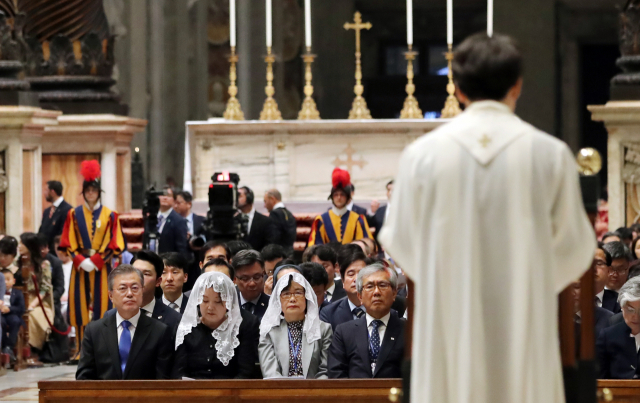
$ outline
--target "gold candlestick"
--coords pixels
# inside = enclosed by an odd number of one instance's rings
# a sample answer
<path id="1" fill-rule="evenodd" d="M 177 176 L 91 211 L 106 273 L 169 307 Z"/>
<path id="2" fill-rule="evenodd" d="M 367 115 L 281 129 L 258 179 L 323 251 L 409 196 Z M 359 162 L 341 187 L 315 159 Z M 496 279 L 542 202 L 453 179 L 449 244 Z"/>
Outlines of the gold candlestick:
<path id="1" fill-rule="evenodd" d="M 267 56 L 265 56 L 265 61 L 267 64 L 267 86 L 265 87 L 265 91 L 267 98 L 264 103 L 260 116 L 260 120 L 282 120 L 282 117 L 278 107 L 277 103 L 273 97 L 275 90 L 273 86 L 273 81 L 274 77 L 273 72 L 273 63 L 275 62 L 275 58 L 272 54 L 272 50 L 269 46 L 267 49 Z"/>
<path id="2" fill-rule="evenodd" d="M 446 58 L 448 62 L 448 83 L 446 88 L 449 95 L 446 100 L 444 107 L 441 113 L 441 118 L 452 118 L 458 115 L 461 111 L 459 103 L 455 95 L 455 85 L 453 81 L 452 62 L 454 57 L 452 45 L 450 43 L 448 46 L 448 51 L 446 54 Z"/>
<path id="3" fill-rule="evenodd" d="M 316 104 L 312 97 L 314 89 L 312 83 L 312 71 L 311 66 L 316 56 L 317 55 L 311 54 L 311 48 L 307 46 L 307 52 L 302 57 L 305 64 L 305 76 L 306 84 L 304 88 L 305 98 L 303 102 L 301 111 L 299 113 L 298 120 L 316 120 L 320 119 L 320 115 L 317 109 Z"/>
<path id="4" fill-rule="evenodd" d="M 229 57 L 230 67 L 230 85 L 228 89 L 228 92 L 230 96 L 223 117 L 228 120 L 244 120 L 244 116 L 239 101 L 236 97 L 238 93 L 238 88 L 236 85 L 237 76 L 236 65 L 239 59 L 235 52 L 236 51 L 235 46 L 231 48 L 231 56 Z"/>
<path id="5" fill-rule="evenodd" d="M 405 53 L 405 57 L 407 61 L 407 76 L 408 82 L 406 86 L 407 97 L 404 102 L 404 106 L 399 117 L 402 119 L 420 119 L 424 117 L 417 100 L 413 95 L 415 92 L 415 86 L 413 82 L 414 76 L 413 63 L 418 53 L 412 50 L 412 45 L 408 45 L 408 52 Z"/>
<path id="6" fill-rule="evenodd" d="M 343 27 L 347 30 L 353 29 L 356 33 L 356 71 L 355 76 L 356 80 L 356 84 L 354 88 L 354 92 L 356 96 L 353 102 L 351 110 L 349 114 L 349 119 L 372 119 L 371 114 L 368 108 L 365 100 L 362 96 L 364 89 L 362 83 L 361 55 L 360 48 L 360 38 L 362 29 L 371 29 L 373 25 L 369 22 L 363 24 L 361 13 L 356 12 L 354 18 L 354 23 L 345 23 Z"/>

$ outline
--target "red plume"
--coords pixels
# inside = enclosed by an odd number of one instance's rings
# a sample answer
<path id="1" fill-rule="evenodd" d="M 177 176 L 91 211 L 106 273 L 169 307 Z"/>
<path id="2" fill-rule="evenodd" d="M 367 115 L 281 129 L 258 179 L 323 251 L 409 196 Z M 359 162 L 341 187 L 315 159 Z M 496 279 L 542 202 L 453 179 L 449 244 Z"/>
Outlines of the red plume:
<path id="1" fill-rule="evenodd" d="M 336 167 L 332 174 L 332 184 L 333 188 L 343 188 L 351 184 L 350 176 L 349 172 Z"/>
<path id="2" fill-rule="evenodd" d="M 83 161 L 81 164 L 81 168 L 80 173 L 83 177 L 85 181 L 90 182 L 94 181 L 101 176 L 101 172 L 100 165 L 97 160 L 91 160 L 89 161 Z"/>

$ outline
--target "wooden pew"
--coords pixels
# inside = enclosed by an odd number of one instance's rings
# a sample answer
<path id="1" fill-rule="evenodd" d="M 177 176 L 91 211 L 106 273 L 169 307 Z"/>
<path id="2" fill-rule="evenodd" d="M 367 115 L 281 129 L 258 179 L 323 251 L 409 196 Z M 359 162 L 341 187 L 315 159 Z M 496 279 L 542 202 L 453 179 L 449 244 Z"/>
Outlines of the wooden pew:
<path id="1" fill-rule="evenodd" d="M 617 403 L 640 403 L 640 380 L 598 380 L 598 394 L 600 402 L 606 402 L 603 395 L 604 389 L 608 389 L 613 399 L 612 402 Z"/>
<path id="2" fill-rule="evenodd" d="M 130 402 L 176 403 L 191 402 L 241 403 L 286 402 L 304 403 L 309 402 L 319 403 L 323 402 L 336 403 L 388 403 L 390 388 L 401 388 L 402 383 L 401 379 L 340 379 L 338 380 L 212 380 L 190 381 L 173 380 L 157 381 L 42 381 L 38 382 L 40 403 L 109 402 L 115 403 Z"/>

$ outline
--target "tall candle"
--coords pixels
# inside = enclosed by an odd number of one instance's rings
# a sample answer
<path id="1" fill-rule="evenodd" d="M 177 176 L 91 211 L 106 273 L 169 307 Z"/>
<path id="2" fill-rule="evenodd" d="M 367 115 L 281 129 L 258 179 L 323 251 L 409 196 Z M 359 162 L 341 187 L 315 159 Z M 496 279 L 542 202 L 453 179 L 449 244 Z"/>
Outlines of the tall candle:
<path id="1" fill-rule="evenodd" d="M 266 45 L 268 48 L 272 47 L 272 0 L 266 0 Z"/>
<path id="2" fill-rule="evenodd" d="M 230 46 L 235 48 L 236 44 L 236 0 L 230 0 Z"/>
<path id="3" fill-rule="evenodd" d="M 310 1 L 312 0 L 305 0 L 305 38 L 306 46 L 307 48 L 311 48 L 312 44 L 311 29 L 311 8 Z"/>
<path id="4" fill-rule="evenodd" d="M 452 46 L 453 42 L 453 3 L 452 5 L 453 0 L 447 0 L 447 44 Z"/>
<path id="5" fill-rule="evenodd" d="M 494 10 L 493 12 L 494 7 L 493 0 L 488 0 L 487 11 L 487 33 L 488 37 L 492 37 L 493 33 L 493 18 Z"/>
<path id="6" fill-rule="evenodd" d="M 413 0 L 407 0 L 407 44 L 409 45 L 413 45 L 413 5 L 412 7 Z"/>

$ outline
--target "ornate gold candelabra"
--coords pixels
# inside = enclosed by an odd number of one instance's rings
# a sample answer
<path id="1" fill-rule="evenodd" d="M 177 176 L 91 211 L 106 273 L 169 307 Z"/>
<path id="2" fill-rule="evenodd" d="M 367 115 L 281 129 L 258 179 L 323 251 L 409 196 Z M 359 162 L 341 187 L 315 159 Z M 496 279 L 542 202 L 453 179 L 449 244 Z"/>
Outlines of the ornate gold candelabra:
<path id="1" fill-rule="evenodd" d="M 282 120 L 282 117 L 278 107 L 277 103 L 273 97 L 275 90 L 273 86 L 273 81 L 274 77 L 273 72 L 273 63 L 275 62 L 275 58 L 272 54 L 272 50 L 269 46 L 267 49 L 267 56 L 265 56 L 265 61 L 267 64 L 267 84 L 265 88 L 265 91 L 267 98 L 264 103 L 260 116 L 260 120 Z"/>
<path id="2" fill-rule="evenodd" d="M 368 30 L 372 28 L 372 24 L 368 22 L 363 24 L 361 13 L 356 12 L 354 18 L 354 23 L 345 23 L 343 27 L 347 30 L 353 29 L 356 33 L 356 71 L 355 76 L 356 80 L 356 84 L 354 88 L 354 92 L 356 96 L 353 102 L 351 110 L 349 114 L 349 119 L 372 119 L 371 114 L 368 108 L 365 100 L 362 96 L 364 89 L 362 82 L 361 55 L 360 48 L 360 38 L 362 29 L 366 29 Z"/>
<path id="3" fill-rule="evenodd" d="M 404 54 L 407 61 L 407 76 L 408 82 L 406 86 L 407 98 L 405 99 L 403 108 L 400 115 L 400 119 L 420 119 L 424 117 L 417 100 L 414 96 L 415 90 L 415 86 L 413 82 L 414 76 L 413 63 L 418 53 L 412 50 L 412 45 L 408 45 L 408 51 Z"/>
<path id="4" fill-rule="evenodd" d="M 228 92 L 230 96 L 223 117 L 228 120 L 244 120 L 244 116 L 239 101 L 236 97 L 238 93 L 238 88 L 236 85 L 237 76 L 236 65 L 238 61 L 238 57 L 236 54 L 235 46 L 231 48 L 231 54 L 229 58 L 230 66 L 230 85 L 228 89 Z"/>
<path id="5" fill-rule="evenodd" d="M 455 85 L 453 81 L 452 62 L 453 58 L 454 58 L 452 45 L 450 43 L 448 46 L 448 51 L 446 54 L 446 58 L 448 62 L 448 83 L 446 88 L 449 95 L 446 100 L 444 107 L 441 113 L 441 118 L 452 118 L 458 115 L 461 111 L 458 100 L 455 96 Z"/>
<path id="6" fill-rule="evenodd" d="M 305 64 L 305 77 L 306 83 L 304 88 L 305 98 L 303 102 L 301 111 L 299 113 L 298 120 L 316 120 L 320 119 L 320 115 L 317 109 L 316 104 L 312 97 L 314 89 L 312 83 L 312 71 L 311 66 L 316 56 L 317 55 L 311 54 L 311 48 L 307 47 L 307 52 L 302 57 Z"/>

